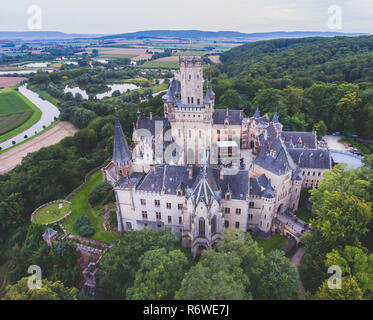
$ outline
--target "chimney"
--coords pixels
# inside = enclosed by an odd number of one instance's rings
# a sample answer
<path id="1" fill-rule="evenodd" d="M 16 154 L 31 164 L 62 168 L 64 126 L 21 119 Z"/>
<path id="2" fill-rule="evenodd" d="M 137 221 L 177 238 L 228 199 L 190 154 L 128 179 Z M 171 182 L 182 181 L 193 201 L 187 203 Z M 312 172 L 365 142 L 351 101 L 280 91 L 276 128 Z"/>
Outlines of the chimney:
<path id="1" fill-rule="evenodd" d="M 152 112 L 150 112 L 150 120 L 152 120 Z"/>
<path id="2" fill-rule="evenodd" d="M 242 117 L 242 110 L 240 110 L 240 117 Z"/>
<path id="3" fill-rule="evenodd" d="M 221 166 L 220 171 L 220 180 L 223 180 L 224 178 L 224 170 L 223 166 Z"/>
<path id="4" fill-rule="evenodd" d="M 190 165 L 188 169 L 189 171 L 188 178 L 191 179 L 192 179 L 193 175 L 193 167 L 191 166 Z"/>

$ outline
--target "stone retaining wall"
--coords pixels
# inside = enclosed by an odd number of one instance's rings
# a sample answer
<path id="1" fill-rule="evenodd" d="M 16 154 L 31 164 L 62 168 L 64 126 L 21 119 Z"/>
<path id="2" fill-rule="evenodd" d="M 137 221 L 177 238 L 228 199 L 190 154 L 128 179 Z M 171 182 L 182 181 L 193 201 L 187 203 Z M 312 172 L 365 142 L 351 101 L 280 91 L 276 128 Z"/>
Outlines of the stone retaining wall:
<path id="1" fill-rule="evenodd" d="M 32 223 L 35 217 L 35 214 L 41 209 L 46 206 L 53 204 L 60 203 L 67 203 L 71 205 L 72 205 L 72 203 L 66 200 L 56 200 L 44 204 L 40 206 L 36 209 L 34 211 L 31 216 L 31 221 Z M 46 223 L 46 225 L 55 224 L 62 222 L 68 218 L 72 213 L 72 211 L 69 211 L 66 215 L 58 220 L 48 223 Z"/>

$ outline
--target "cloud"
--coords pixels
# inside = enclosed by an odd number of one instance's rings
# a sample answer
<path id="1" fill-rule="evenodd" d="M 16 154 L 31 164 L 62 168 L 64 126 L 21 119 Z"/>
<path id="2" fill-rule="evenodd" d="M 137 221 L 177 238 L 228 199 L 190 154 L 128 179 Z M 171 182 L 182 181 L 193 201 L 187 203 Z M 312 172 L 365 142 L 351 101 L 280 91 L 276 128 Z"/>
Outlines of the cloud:
<path id="1" fill-rule="evenodd" d="M 320 30 L 327 31 L 328 14 L 327 9 L 330 5 L 340 5 L 343 13 L 343 32 L 373 32 L 373 1 L 369 0 L 224 0 L 190 0 L 186 1 L 174 0 L 119 0 L 65 0 L 61 1 L 53 0 L 19 0 L 10 2 L 0 1 L 0 30 L 6 31 L 15 30 L 27 30 L 27 8 L 34 4 L 41 6 L 43 13 L 43 29 L 68 32 L 91 33 L 116 33 L 155 29 L 191 29 L 214 30 L 234 30 L 244 32 L 249 32 L 309 30 Z"/>

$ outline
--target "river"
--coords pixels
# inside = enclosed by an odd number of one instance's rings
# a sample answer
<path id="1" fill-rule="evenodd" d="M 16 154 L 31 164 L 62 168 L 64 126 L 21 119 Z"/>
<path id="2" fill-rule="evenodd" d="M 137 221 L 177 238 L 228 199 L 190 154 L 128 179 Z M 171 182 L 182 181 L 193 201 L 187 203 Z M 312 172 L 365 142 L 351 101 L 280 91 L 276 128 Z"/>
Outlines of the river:
<path id="1" fill-rule="evenodd" d="M 5 141 L 0 143 L 1 150 L 3 150 L 13 146 L 13 142 L 14 140 L 17 144 L 25 140 L 24 136 L 27 135 L 28 139 L 44 129 L 43 126 L 48 127 L 54 120 L 54 118 L 58 118 L 60 114 L 59 109 L 54 105 L 48 101 L 40 98 L 38 94 L 28 89 L 25 84 L 19 87 L 19 92 L 29 100 L 37 107 L 42 111 L 42 115 L 38 122 L 33 125 L 21 133 Z"/>

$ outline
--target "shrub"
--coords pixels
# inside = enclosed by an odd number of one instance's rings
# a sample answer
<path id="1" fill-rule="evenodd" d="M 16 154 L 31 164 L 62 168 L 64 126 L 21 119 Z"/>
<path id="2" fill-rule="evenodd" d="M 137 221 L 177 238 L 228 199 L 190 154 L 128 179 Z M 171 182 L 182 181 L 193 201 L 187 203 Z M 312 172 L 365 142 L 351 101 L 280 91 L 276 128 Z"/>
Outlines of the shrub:
<path id="1" fill-rule="evenodd" d="M 95 232 L 95 230 L 91 224 L 87 216 L 79 216 L 75 221 L 75 228 L 81 236 L 90 236 L 94 234 Z"/>
<path id="2" fill-rule="evenodd" d="M 91 206 L 96 206 L 98 203 L 103 202 L 103 203 L 114 202 L 115 198 L 114 193 L 111 186 L 107 183 L 103 182 L 93 188 L 90 193 L 88 197 L 89 202 Z"/>
<path id="3" fill-rule="evenodd" d="M 85 225 L 81 226 L 81 227 L 79 231 L 80 235 L 88 237 L 94 234 L 95 233 L 95 229 L 90 225 Z"/>

